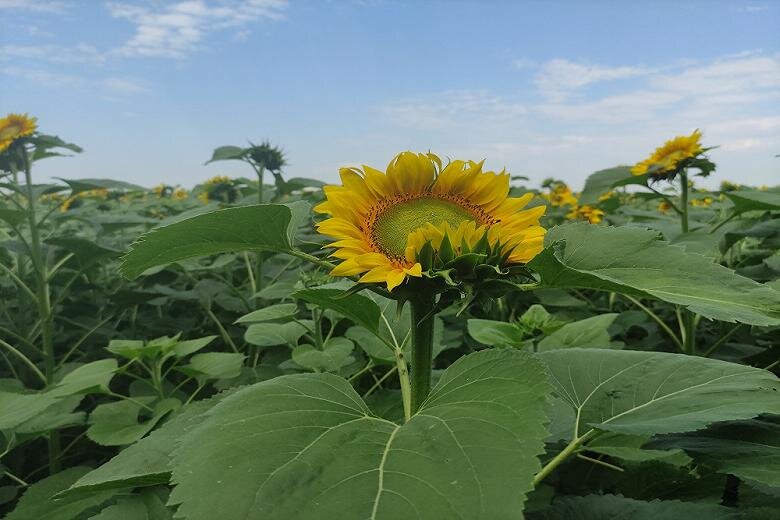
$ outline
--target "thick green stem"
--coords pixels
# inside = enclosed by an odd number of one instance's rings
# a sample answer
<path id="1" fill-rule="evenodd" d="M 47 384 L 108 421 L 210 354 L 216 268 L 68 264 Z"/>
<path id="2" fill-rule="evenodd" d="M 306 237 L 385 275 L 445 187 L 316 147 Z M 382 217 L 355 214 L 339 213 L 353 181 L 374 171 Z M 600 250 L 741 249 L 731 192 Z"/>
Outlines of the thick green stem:
<path id="1" fill-rule="evenodd" d="M 691 355 L 695 354 L 695 329 L 696 323 L 694 313 L 684 308 L 682 314 L 683 342 L 683 351 Z M 681 204 L 682 208 L 681 219 L 681 229 L 683 233 L 689 232 L 688 209 L 688 179 L 686 171 L 682 171 L 680 175 L 681 191 Z"/>
<path id="2" fill-rule="evenodd" d="M 260 291 L 263 287 L 263 265 L 264 261 L 262 252 L 257 252 L 257 257 L 255 281 L 256 285 L 255 290 Z M 258 177 L 258 200 L 259 204 L 264 204 L 264 186 L 263 182 L 264 178 L 264 169 L 263 165 L 256 166 L 253 164 Z"/>
<path id="3" fill-rule="evenodd" d="M 394 352 L 398 373 L 404 411 L 404 416 L 405 422 L 409 421 L 411 417 L 411 394 L 409 373 L 403 350 L 399 347 L 394 348 Z"/>
<path id="4" fill-rule="evenodd" d="M 687 174 L 684 170 L 680 175 L 681 191 L 681 228 L 683 233 L 687 233 L 689 231 L 688 212 L 688 181 Z"/>
<path id="5" fill-rule="evenodd" d="M 432 352 L 435 315 L 433 298 L 425 295 L 411 301 L 412 335 L 411 393 L 411 412 L 416 413 L 429 394 L 430 388 L 432 365 Z"/>
<path id="6" fill-rule="evenodd" d="M 44 360 L 44 373 L 47 385 L 51 385 L 54 381 L 56 363 L 53 340 L 53 316 L 48 272 L 42 253 L 40 235 L 36 218 L 35 199 L 31 174 L 31 165 L 29 155 L 25 148 L 19 152 L 23 159 L 27 196 L 27 216 L 30 229 L 31 243 L 31 258 L 35 270 L 36 282 L 36 299 L 41 326 L 42 348 Z M 54 430 L 49 433 L 48 445 L 49 451 L 49 468 L 51 474 L 58 472 L 60 468 L 59 458 L 60 454 L 60 440 L 58 431 Z"/>
<path id="7" fill-rule="evenodd" d="M 595 435 L 594 430 L 590 430 L 583 435 L 572 440 L 566 447 L 544 466 L 534 478 L 534 486 L 536 486 L 550 474 L 556 468 L 565 461 L 579 449 L 584 443 Z"/>

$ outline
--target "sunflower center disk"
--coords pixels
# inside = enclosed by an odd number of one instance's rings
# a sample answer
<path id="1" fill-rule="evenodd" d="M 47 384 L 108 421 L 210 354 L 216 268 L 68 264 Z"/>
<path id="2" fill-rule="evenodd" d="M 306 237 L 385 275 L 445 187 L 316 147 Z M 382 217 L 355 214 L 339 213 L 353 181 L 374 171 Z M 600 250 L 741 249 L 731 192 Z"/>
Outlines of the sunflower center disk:
<path id="1" fill-rule="evenodd" d="M 423 197 L 398 203 L 387 208 L 378 216 L 372 230 L 372 236 L 376 243 L 386 254 L 403 258 L 407 244 L 408 235 L 412 232 L 428 223 L 436 225 L 446 222 L 456 229 L 463 221 L 472 221 L 476 219 L 470 211 L 452 202 L 430 197 Z"/>

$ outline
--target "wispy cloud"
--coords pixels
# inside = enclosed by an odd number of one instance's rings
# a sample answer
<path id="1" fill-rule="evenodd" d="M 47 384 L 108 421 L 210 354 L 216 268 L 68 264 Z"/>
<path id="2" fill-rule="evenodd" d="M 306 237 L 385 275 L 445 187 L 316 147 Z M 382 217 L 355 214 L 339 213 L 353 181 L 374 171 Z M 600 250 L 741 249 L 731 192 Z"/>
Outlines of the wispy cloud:
<path id="1" fill-rule="evenodd" d="M 37 12 L 60 13 L 65 11 L 69 8 L 70 4 L 69 2 L 54 0 L 0 0 L 0 9 L 28 10 L 29 11 Z"/>
<path id="2" fill-rule="evenodd" d="M 703 120 L 710 121 L 742 115 L 744 110 L 758 103 L 780 99 L 780 55 L 762 56 L 752 53 L 717 59 L 710 63 L 691 66 L 672 72 L 651 72 L 642 80 L 640 88 L 592 100 L 557 101 L 540 105 L 537 109 L 541 113 L 556 119 L 611 123 L 632 123 L 668 119 L 670 111 L 677 119 Z"/>
<path id="3" fill-rule="evenodd" d="M 215 3 L 202 0 L 187 0 L 168 4 L 146 4 L 119 2 L 109 4 L 109 11 L 113 17 L 126 20 L 135 26 L 135 34 L 115 53 L 126 56 L 146 56 L 176 58 L 181 58 L 196 50 L 209 33 L 227 29 L 245 26 L 262 19 L 278 20 L 283 18 L 287 4 L 286 0 L 258 0 L 232 1 Z"/>
<path id="4" fill-rule="evenodd" d="M 74 46 L 64 46 L 48 44 L 42 45 L 8 45 L 0 46 L 0 60 L 6 60 L 16 58 L 28 60 L 32 59 L 57 63 L 69 64 L 90 63 L 101 63 L 105 62 L 106 56 L 95 47 L 86 43 L 81 43 Z"/>
<path id="5" fill-rule="evenodd" d="M 646 76 L 655 72 L 656 70 L 642 66 L 626 66 L 610 67 L 598 65 L 578 63 L 563 59 L 554 59 L 542 65 L 534 80 L 538 88 L 543 95 L 555 99 L 564 99 L 577 90 L 590 84 Z"/>
<path id="6" fill-rule="evenodd" d="M 520 103 L 485 91 L 446 91 L 431 97 L 406 98 L 392 101 L 384 105 L 380 110 L 399 126 L 418 128 L 428 130 L 455 129 L 476 124 L 491 125 L 498 122 L 517 119 L 527 113 L 527 108 Z"/>

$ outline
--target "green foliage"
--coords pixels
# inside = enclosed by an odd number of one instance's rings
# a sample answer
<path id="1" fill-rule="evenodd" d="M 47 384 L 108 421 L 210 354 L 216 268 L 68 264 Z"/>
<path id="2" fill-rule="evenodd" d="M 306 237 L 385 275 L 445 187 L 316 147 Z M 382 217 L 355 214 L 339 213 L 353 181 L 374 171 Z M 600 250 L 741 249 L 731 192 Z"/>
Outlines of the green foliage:
<path id="1" fill-rule="evenodd" d="M 705 317 L 731 322 L 739 322 L 757 325 L 780 325 L 780 292 L 743 277 L 699 255 L 686 253 L 684 249 L 672 246 L 659 239 L 657 233 L 644 229 L 624 227 L 616 228 L 593 226 L 581 223 L 559 226 L 549 231 L 545 239 L 546 249 L 528 264 L 540 274 L 544 285 L 550 287 L 574 287 L 606 290 L 644 297 L 652 297 L 683 306 Z"/>
<path id="2" fill-rule="evenodd" d="M 577 413 L 575 432 L 583 433 L 590 428 L 628 434 L 659 434 L 697 430 L 715 422 L 751 418 L 762 413 L 780 413 L 780 380 L 768 371 L 717 360 L 698 358 L 678 354 L 592 349 L 559 349 L 540 354 L 549 368 L 557 396 L 568 403 Z"/>
<path id="3" fill-rule="evenodd" d="M 545 250 L 528 266 L 474 268 L 475 255 L 451 263 L 450 253 L 425 259 L 441 271 L 424 273 L 443 295 L 431 320 L 411 317 L 415 290 L 396 300 L 380 287 L 348 280 L 333 282 L 310 207 L 322 200 L 322 182 L 302 178 L 282 179 L 285 156 L 270 144 L 215 149 L 212 161 L 242 160 L 254 169 L 255 179 L 220 179 L 210 192 L 202 185 L 192 193 L 163 184 L 152 190 L 108 179 L 81 179 L 35 186 L 24 169 L 38 160 L 81 150 L 57 137 L 35 135 L 0 158 L 0 370 L 0 516 L 17 519 L 326 518 L 678 518 L 778 518 L 778 406 L 780 214 L 776 188 L 708 192 L 689 186 L 686 171 L 651 184 L 620 166 L 594 173 L 575 200 L 603 211 L 607 225 L 567 224 L 570 205 L 548 207 L 543 224 L 549 229 Z M 416 383 L 414 337 L 432 329 L 431 395 L 414 414 L 409 381 Z M 473 277 L 474 287 L 453 287 L 446 281 L 450 267 Z M 273 173 L 273 185 L 262 184 L 265 171 Z M 205 190 L 212 197 L 206 205 L 196 197 Z"/>
<path id="4" fill-rule="evenodd" d="M 402 426 L 374 416 L 347 382 L 330 375 L 306 375 L 282 377 L 238 391 L 214 408 L 201 425 L 187 433 L 175 454 L 173 480 L 177 483 L 170 501 L 179 505 L 179 513 L 193 520 L 213 518 L 217 515 L 247 518 L 399 518 L 417 512 L 418 517 L 427 518 L 456 515 L 474 519 L 505 517 L 510 510 L 519 518 L 525 493 L 530 490 L 544 434 L 541 403 L 548 387 L 542 366 L 527 355 L 512 351 L 488 351 L 464 357 L 449 368 L 419 412 Z M 229 436 L 218 434 L 228 426 Z"/>
<path id="5" fill-rule="evenodd" d="M 293 221 L 293 210 L 289 207 L 281 205 L 258 205 L 238 208 L 229 208 L 197 216 L 166 226 L 156 229 L 140 238 L 124 258 L 122 266 L 122 273 L 129 278 L 135 278 L 149 268 L 189 258 L 227 252 L 247 250 L 256 251 L 289 251 L 291 247 L 289 226 Z"/>

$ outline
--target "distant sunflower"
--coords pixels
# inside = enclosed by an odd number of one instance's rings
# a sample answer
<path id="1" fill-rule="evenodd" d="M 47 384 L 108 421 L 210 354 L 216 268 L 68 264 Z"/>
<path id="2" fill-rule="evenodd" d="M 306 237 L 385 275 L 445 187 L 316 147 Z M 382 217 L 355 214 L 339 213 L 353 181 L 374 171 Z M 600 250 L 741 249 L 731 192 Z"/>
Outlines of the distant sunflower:
<path id="1" fill-rule="evenodd" d="M 446 234 L 456 254 L 462 249 L 471 249 L 478 241 L 501 250 L 507 264 L 526 263 L 542 250 L 545 230 L 539 226 L 539 219 L 546 209 L 543 205 L 523 210 L 533 197 L 530 192 L 516 199 L 508 197 L 510 176 L 506 172 L 496 173 L 482 170 L 482 162 L 455 160 L 444 167 L 436 155 L 404 152 L 397 155 L 383 172 L 367 166 L 340 169 L 342 186 L 324 186 L 326 200 L 314 209 L 331 217 L 317 224 L 319 232 L 337 239 L 327 246 L 336 249 L 332 256 L 343 261 L 330 273 L 334 276 L 362 275 L 359 281 L 367 283 L 384 283 L 391 292 L 408 277 L 423 276 L 419 252 L 428 243 L 437 252 Z"/>
<path id="2" fill-rule="evenodd" d="M 0 119 L 0 152 L 4 151 L 9 148 L 12 143 L 19 138 L 26 137 L 34 133 L 37 128 L 37 119 L 26 114 L 15 114 L 11 113 L 5 117 Z"/>
<path id="3" fill-rule="evenodd" d="M 574 220 L 586 220 L 592 224 L 597 224 L 603 221 L 604 212 L 600 209 L 591 207 L 590 205 L 575 206 L 566 216 L 568 218 Z"/>
<path id="4" fill-rule="evenodd" d="M 700 141 L 702 135 L 700 131 L 696 130 L 689 136 L 678 136 L 668 141 L 662 146 L 658 148 L 646 159 L 638 163 L 631 169 L 631 173 L 636 176 L 644 175 L 649 173 L 652 175 L 661 175 L 674 172 L 682 161 L 696 157 L 704 151 Z"/>
<path id="5" fill-rule="evenodd" d="M 181 187 L 178 187 L 173 190 L 172 194 L 172 198 L 176 200 L 184 200 L 188 198 L 188 194 L 187 190 Z"/>

